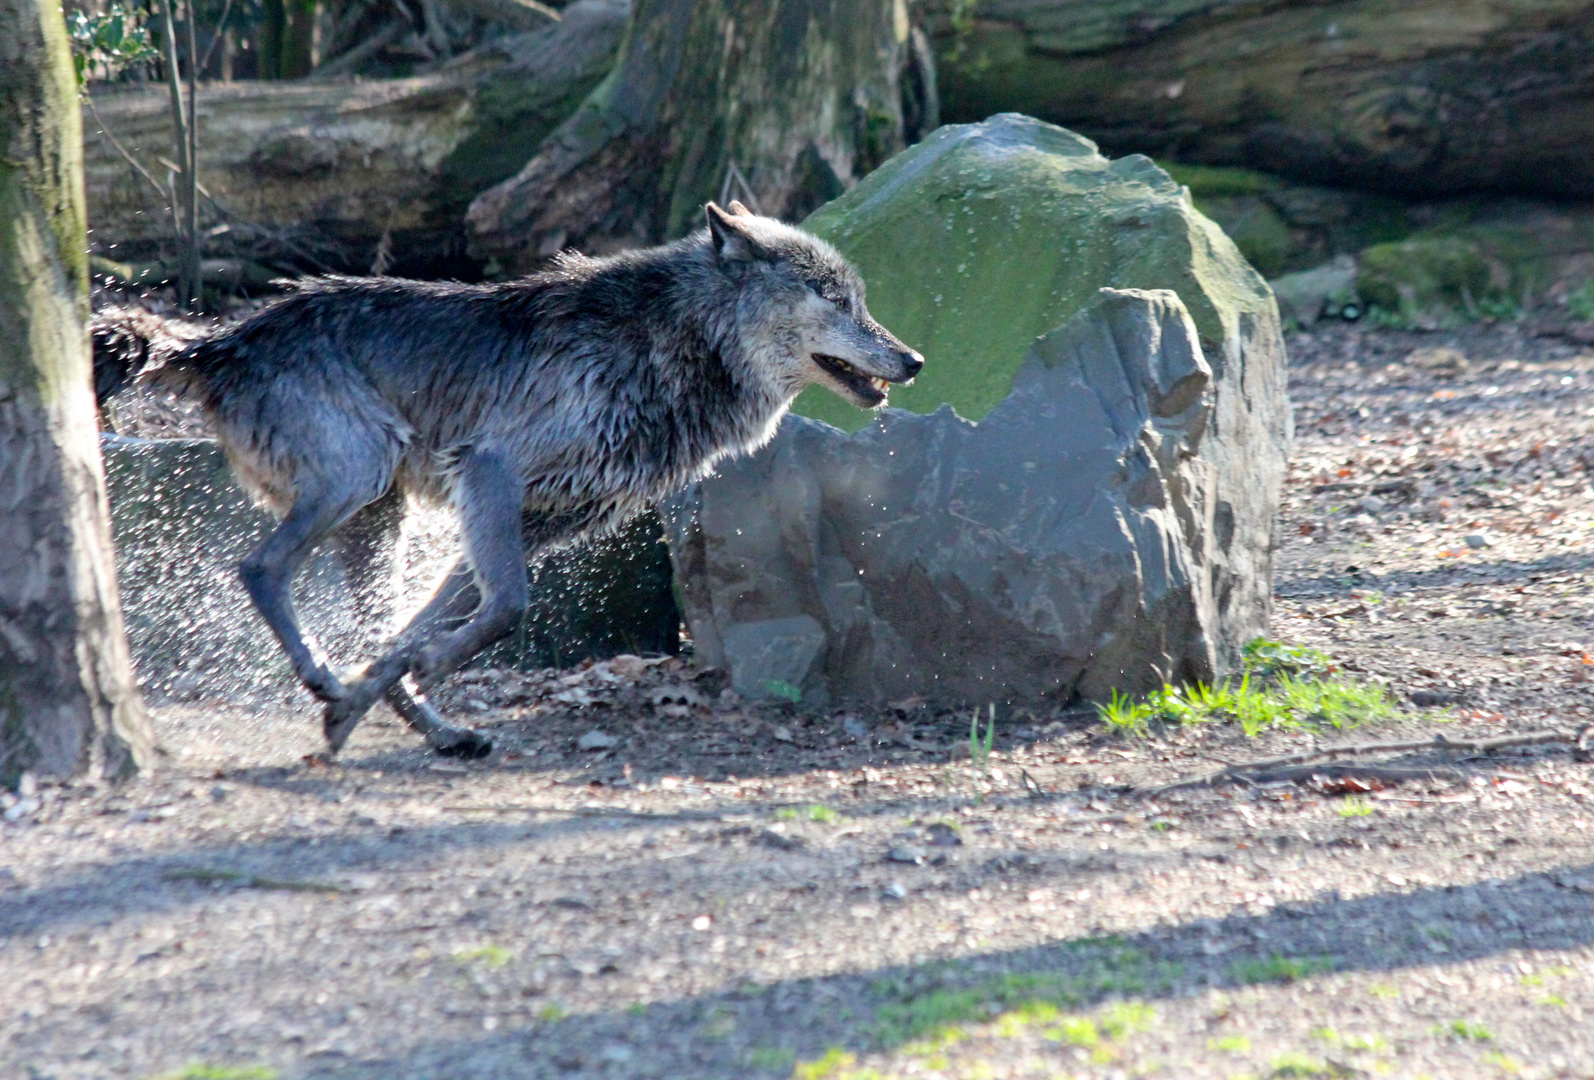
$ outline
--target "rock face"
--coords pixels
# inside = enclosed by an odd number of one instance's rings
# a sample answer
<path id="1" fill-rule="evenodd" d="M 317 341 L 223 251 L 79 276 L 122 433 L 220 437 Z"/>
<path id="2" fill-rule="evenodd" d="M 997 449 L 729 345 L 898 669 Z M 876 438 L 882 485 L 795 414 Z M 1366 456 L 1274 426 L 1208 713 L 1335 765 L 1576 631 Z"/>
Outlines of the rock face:
<path id="1" fill-rule="evenodd" d="M 233 482 L 220 448 L 210 439 L 147 440 L 105 436 L 103 446 L 124 616 L 135 666 L 145 693 L 175 697 L 247 695 L 293 685 L 286 661 L 245 594 L 235 569 L 272 523 Z M 679 618 L 671 592 L 670 566 L 656 517 L 638 519 L 619 534 L 546 557 L 531 567 L 532 607 L 522 626 L 477 662 L 512 667 L 539 667 L 625 652 L 675 652 L 678 646 Z M 371 655 L 376 628 L 356 626 L 342 563 L 325 547 L 314 555 L 298 580 L 296 597 L 303 620 L 340 665 Z M 450 517 L 442 513 L 419 515 L 406 524 L 405 609 L 414 610 L 458 550 Z"/>
<path id="2" fill-rule="evenodd" d="M 665 514 L 681 597 L 700 663 L 727 667 L 737 691 L 757 696 L 882 700 L 921 692 L 949 702 L 1091 697 L 1218 675 L 1268 622 L 1273 527 L 1290 429 L 1277 310 L 1266 286 L 1167 176 L 1143 158 L 1108 162 L 1084 139 L 1024 117 L 942 129 L 809 220 L 860 266 L 870 287 L 870 310 L 928 357 L 921 383 L 893 400 L 929 415 L 889 409 L 855 433 L 793 415 L 764 452 L 727 466 L 675 502 Z M 829 401 L 803 400 L 811 414 L 831 415 Z"/>

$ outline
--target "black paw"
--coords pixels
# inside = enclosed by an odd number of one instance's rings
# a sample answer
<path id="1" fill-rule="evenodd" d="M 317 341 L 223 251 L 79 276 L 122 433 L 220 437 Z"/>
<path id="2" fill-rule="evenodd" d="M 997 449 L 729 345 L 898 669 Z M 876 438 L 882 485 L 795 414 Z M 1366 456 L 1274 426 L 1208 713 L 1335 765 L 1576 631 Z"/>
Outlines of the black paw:
<path id="1" fill-rule="evenodd" d="M 323 714 L 323 728 L 330 752 L 335 755 L 340 750 L 354 729 L 374 702 L 368 693 L 349 693 L 327 704 Z"/>
<path id="2" fill-rule="evenodd" d="M 320 667 L 301 680 L 307 688 L 317 700 L 327 703 L 342 701 L 347 695 L 347 690 L 337 677 L 325 667 Z"/>
<path id="3" fill-rule="evenodd" d="M 494 743 L 491 737 L 470 729 L 454 729 L 446 733 L 440 733 L 428 739 L 428 743 L 439 755 L 474 760 L 488 756 L 494 748 Z"/>

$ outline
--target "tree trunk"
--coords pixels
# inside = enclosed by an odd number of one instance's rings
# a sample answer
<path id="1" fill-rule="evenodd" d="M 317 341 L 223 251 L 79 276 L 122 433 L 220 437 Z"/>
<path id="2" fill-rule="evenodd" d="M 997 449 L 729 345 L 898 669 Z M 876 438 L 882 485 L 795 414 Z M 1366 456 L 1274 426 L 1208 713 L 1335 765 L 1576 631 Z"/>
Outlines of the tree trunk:
<path id="1" fill-rule="evenodd" d="M 88 289 L 80 120 L 62 10 L 50 0 L 0 0 L 0 785 L 14 784 L 24 771 L 55 778 L 78 774 L 126 776 L 148 762 L 153 739 L 135 687 L 119 610 L 85 328 Z"/>
<path id="2" fill-rule="evenodd" d="M 614 71 L 546 141 L 520 174 L 479 196 L 468 214 L 475 249 L 509 264 L 528 265 L 568 245 L 601 250 L 678 236 L 695 226 L 706 200 L 735 197 L 764 213 L 796 220 L 831 198 L 936 124 L 934 82 L 925 39 L 911 28 L 906 0 L 639 0 Z"/>
<path id="3" fill-rule="evenodd" d="M 1087 134 L 1113 153 L 1140 152 L 1194 163 L 1247 166 L 1308 181 L 1422 194 L 1489 189 L 1585 196 L 1594 191 L 1594 0 L 1491 0 L 1463 5 L 1447 0 L 1264 0 L 1252 4 L 1218 0 L 987 0 L 931 0 L 928 18 L 937 54 L 944 111 L 951 121 L 973 121 L 999 111 L 1022 111 Z"/>
<path id="4" fill-rule="evenodd" d="M 282 78 L 281 65 L 288 28 L 288 10 L 286 0 L 262 0 L 262 14 L 258 38 L 258 49 L 256 57 L 257 77 L 263 80 L 273 80 Z"/>
<path id="5" fill-rule="evenodd" d="M 623 34 L 628 7 L 622 0 L 585 0 L 568 8 L 562 21 L 535 32 L 499 41 L 437 74 L 408 79 L 345 83 L 313 80 L 202 85 L 198 95 L 199 180 L 210 197 L 201 196 L 202 231 L 229 226 L 208 238 L 206 257 L 255 259 L 286 269 L 368 270 L 385 232 L 393 252 L 392 272 L 425 276 L 473 273 L 464 259 L 463 213 L 476 194 L 514 173 L 608 71 Z M 106 133 L 164 178 L 154 158 L 172 144 L 170 106 L 155 87 L 95 92 L 95 112 L 88 113 L 87 188 L 96 252 L 122 263 L 156 260 L 173 242 L 171 215 L 154 188 L 128 164 Z"/>
<path id="6" fill-rule="evenodd" d="M 284 36 L 283 53 L 279 68 L 281 77 L 290 79 L 307 77 L 315 65 L 315 28 L 318 6 L 315 0 L 287 0 L 285 7 L 287 18 L 287 28 Z"/>

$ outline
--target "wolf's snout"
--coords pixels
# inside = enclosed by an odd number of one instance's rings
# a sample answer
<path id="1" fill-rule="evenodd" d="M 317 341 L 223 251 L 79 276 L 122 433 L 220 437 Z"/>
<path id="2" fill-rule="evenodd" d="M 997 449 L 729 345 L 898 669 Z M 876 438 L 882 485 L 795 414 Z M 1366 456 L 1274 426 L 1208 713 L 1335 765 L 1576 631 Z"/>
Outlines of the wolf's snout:
<path id="1" fill-rule="evenodd" d="M 922 354 L 910 349 L 902 354 L 903 377 L 904 381 L 910 381 L 914 379 L 924 366 L 924 359 Z"/>

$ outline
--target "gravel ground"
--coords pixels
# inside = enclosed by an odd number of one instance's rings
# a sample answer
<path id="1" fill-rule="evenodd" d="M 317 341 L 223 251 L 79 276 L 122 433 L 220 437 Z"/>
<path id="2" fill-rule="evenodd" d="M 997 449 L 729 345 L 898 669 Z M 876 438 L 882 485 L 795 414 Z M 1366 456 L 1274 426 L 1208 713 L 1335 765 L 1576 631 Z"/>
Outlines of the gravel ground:
<path id="1" fill-rule="evenodd" d="M 336 764 L 319 764 L 314 709 L 203 701 L 156 710 L 165 759 L 155 776 L 121 791 L 81 785 L 8 798 L 0 831 L 0 1078 L 86 1078 L 868 1077 L 1594 1077 L 1594 774 L 1558 743 L 1463 759 L 1460 777 L 1393 784 L 1276 783 L 1155 791 L 1229 764 L 1352 738 L 1468 737 L 1577 726 L 1592 715 L 1594 358 L 1504 326 L 1451 335 L 1364 334 L 1343 325 L 1292 341 L 1299 436 L 1283 522 L 1274 638 L 1324 649 L 1348 672 L 1387 683 L 1406 704 L 1374 733 L 1272 732 L 1254 740 L 1217 723 L 1128 741 L 1079 714 L 1000 713 L 990 762 L 970 761 L 967 716 L 938 714 L 911 700 L 874 712 L 817 716 L 741 705 L 678 662 L 624 658 L 570 672 L 465 675 L 442 696 L 446 708 L 498 733 L 502 750 L 481 764 L 438 760 L 386 714 L 373 714 Z M 1436 751 L 1404 762 L 1456 761 Z"/>

